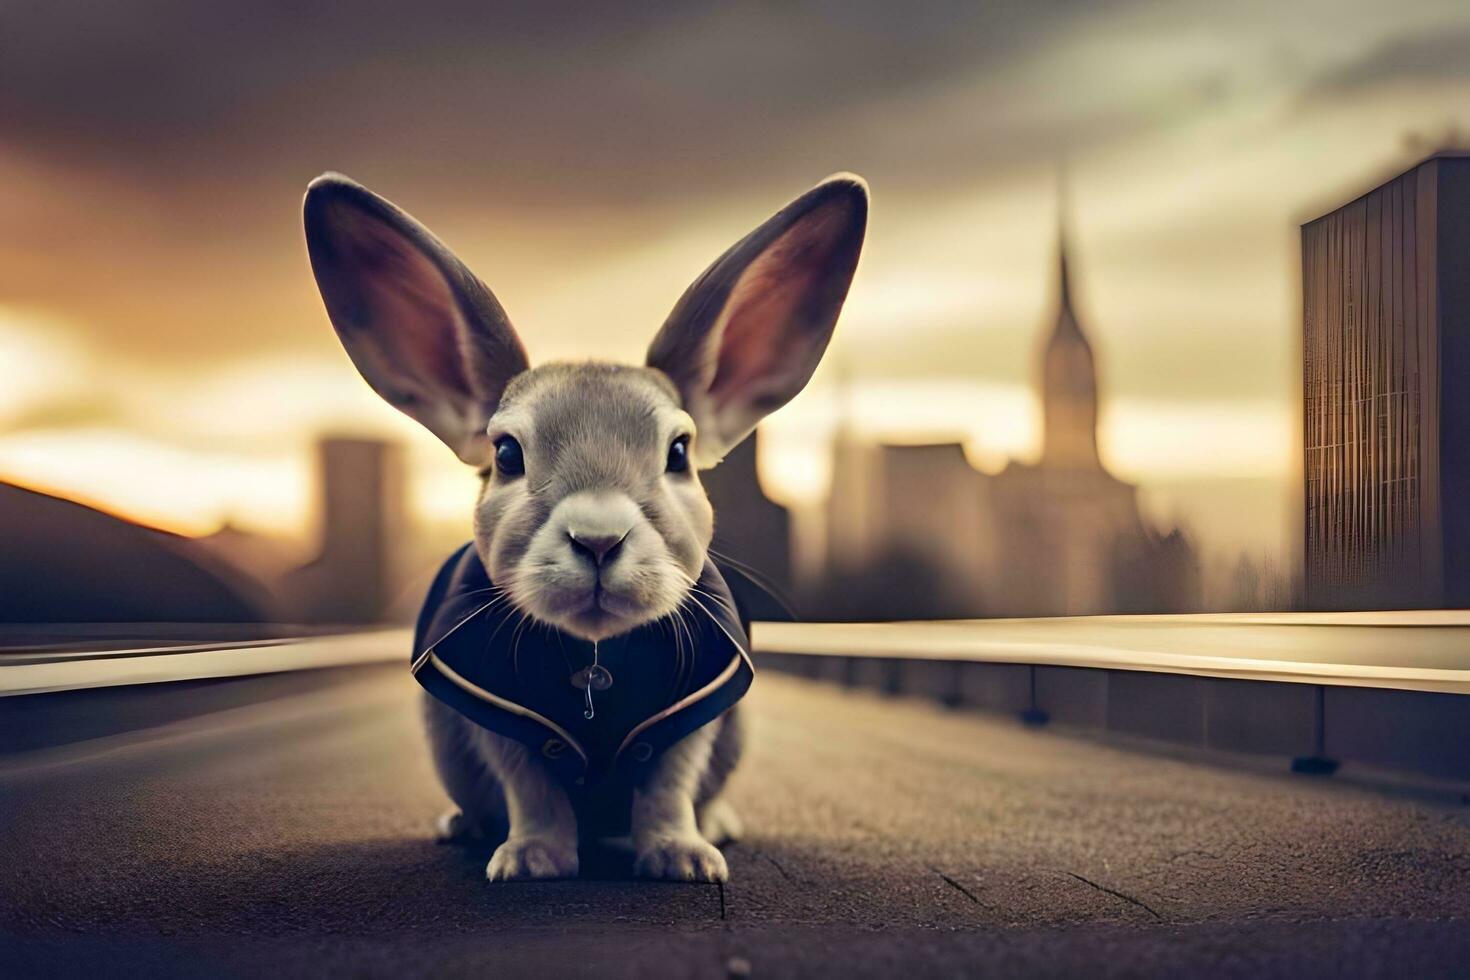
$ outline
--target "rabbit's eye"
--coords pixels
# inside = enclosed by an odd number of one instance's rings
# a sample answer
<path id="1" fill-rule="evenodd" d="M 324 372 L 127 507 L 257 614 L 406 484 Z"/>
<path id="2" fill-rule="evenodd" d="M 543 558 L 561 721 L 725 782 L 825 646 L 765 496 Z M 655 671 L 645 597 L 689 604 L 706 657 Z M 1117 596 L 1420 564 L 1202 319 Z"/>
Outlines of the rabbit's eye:
<path id="1" fill-rule="evenodd" d="M 502 476 L 511 477 L 520 475 L 524 473 L 524 461 L 522 448 L 516 439 L 510 436 L 503 436 L 495 443 L 495 452 L 496 469 Z"/>
<path id="2" fill-rule="evenodd" d="M 682 435 L 675 439 L 669 449 L 666 468 L 668 472 L 686 472 L 689 464 L 688 455 L 689 435 Z"/>

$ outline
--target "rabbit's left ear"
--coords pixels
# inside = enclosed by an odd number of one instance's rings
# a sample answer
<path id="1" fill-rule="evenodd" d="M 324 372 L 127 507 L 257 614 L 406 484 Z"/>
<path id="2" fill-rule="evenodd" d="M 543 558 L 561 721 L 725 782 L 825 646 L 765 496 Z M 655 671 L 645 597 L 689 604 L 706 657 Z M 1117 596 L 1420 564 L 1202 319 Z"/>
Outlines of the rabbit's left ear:
<path id="1" fill-rule="evenodd" d="M 867 185 L 860 177 L 837 174 L 801 196 L 726 252 L 689 287 L 648 349 L 647 363 L 672 378 L 698 428 L 693 447 L 697 466 L 711 467 L 752 431 L 760 419 L 792 399 L 809 381 L 829 342 L 856 267 L 864 239 L 868 206 Z"/>
<path id="2" fill-rule="evenodd" d="M 493 451 L 485 427 L 510 379 L 528 368 L 526 353 L 495 296 L 451 252 L 420 223 L 384 199 L 340 174 L 325 174 L 310 183 L 304 202 L 304 223 L 311 265 L 329 316 L 346 351 L 367 382 L 384 399 L 425 426 L 471 465 L 484 466 Z"/>

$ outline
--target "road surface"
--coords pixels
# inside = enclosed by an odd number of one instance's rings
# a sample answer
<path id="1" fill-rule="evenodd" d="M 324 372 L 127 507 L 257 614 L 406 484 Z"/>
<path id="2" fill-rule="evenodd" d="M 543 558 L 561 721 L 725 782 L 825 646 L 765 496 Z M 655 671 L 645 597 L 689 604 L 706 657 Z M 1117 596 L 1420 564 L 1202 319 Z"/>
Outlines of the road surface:
<path id="1" fill-rule="evenodd" d="M 236 693 L 263 684 L 260 700 L 233 695 L 208 713 L 66 746 L 32 738 L 29 751 L 0 757 L 0 976 L 639 976 L 879 976 L 1200 974 L 1229 976 L 1452 975 L 1470 963 L 1470 808 L 1461 801 L 1127 751 L 1020 728 L 1007 721 L 762 674 L 749 700 L 757 721 L 755 746 L 732 791 L 751 833 L 731 850 L 723 916 L 716 886 L 631 883 L 617 854 L 588 855 L 593 881 L 488 885 L 482 874 L 489 853 L 433 844 L 427 828 L 446 801 L 433 780 L 417 728 L 417 691 L 405 668 L 352 667 L 222 683 Z M 93 713 L 123 695 L 97 691 L 63 711 Z"/>

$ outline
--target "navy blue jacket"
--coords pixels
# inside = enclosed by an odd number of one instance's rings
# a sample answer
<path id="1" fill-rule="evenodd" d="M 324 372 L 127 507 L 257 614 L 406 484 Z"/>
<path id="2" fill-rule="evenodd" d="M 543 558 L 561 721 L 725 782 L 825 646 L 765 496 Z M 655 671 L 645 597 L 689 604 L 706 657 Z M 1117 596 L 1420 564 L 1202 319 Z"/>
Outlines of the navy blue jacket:
<path id="1" fill-rule="evenodd" d="M 412 673 L 428 692 L 480 726 L 520 742 L 542 757 L 566 785 L 590 788 L 612 782 L 636 781 L 664 749 L 718 717 L 744 695 L 754 678 L 747 634 L 735 600 L 719 568 L 707 558 L 697 586 L 677 614 L 598 643 L 597 661 L 612 674 L 612 687 L 594 693 L 594 718 L 585 718 L 586 694 L 571 682 L 572 675 L 593 663 L 593 644 L 528 619 L 497 594 L 472 543 L 455 552 L 437 574 L 418 619 L 411 663 Z"/>

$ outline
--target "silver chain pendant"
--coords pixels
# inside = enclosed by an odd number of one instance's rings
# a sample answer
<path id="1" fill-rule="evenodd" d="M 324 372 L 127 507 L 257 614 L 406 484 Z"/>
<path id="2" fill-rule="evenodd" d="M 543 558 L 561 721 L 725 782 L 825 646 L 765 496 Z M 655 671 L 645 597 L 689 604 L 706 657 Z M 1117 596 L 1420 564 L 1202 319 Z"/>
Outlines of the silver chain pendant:
<path id="1" fill-rule="evenodd" d="M 577 671 L 571 675 L 570 681 L 573 686 L 580 690 L 590 688 L 596 691 L 603 691 L 612 686 L 613 680 L 611 673 L 603 666 L 595 664 Z"/>
<path id="2" fill-rule="evenodd" d="M 613 677 L 610 671 L 598 662 L 598 646 L 594 643 L 592 664 L 573 673 L 569 679 L 573 687 L 584 692 L 586 701 L 584 717 L 590 721 L 595 715 L 593 700 L 593 691 L 606 691 L 613 685 Z"/>

